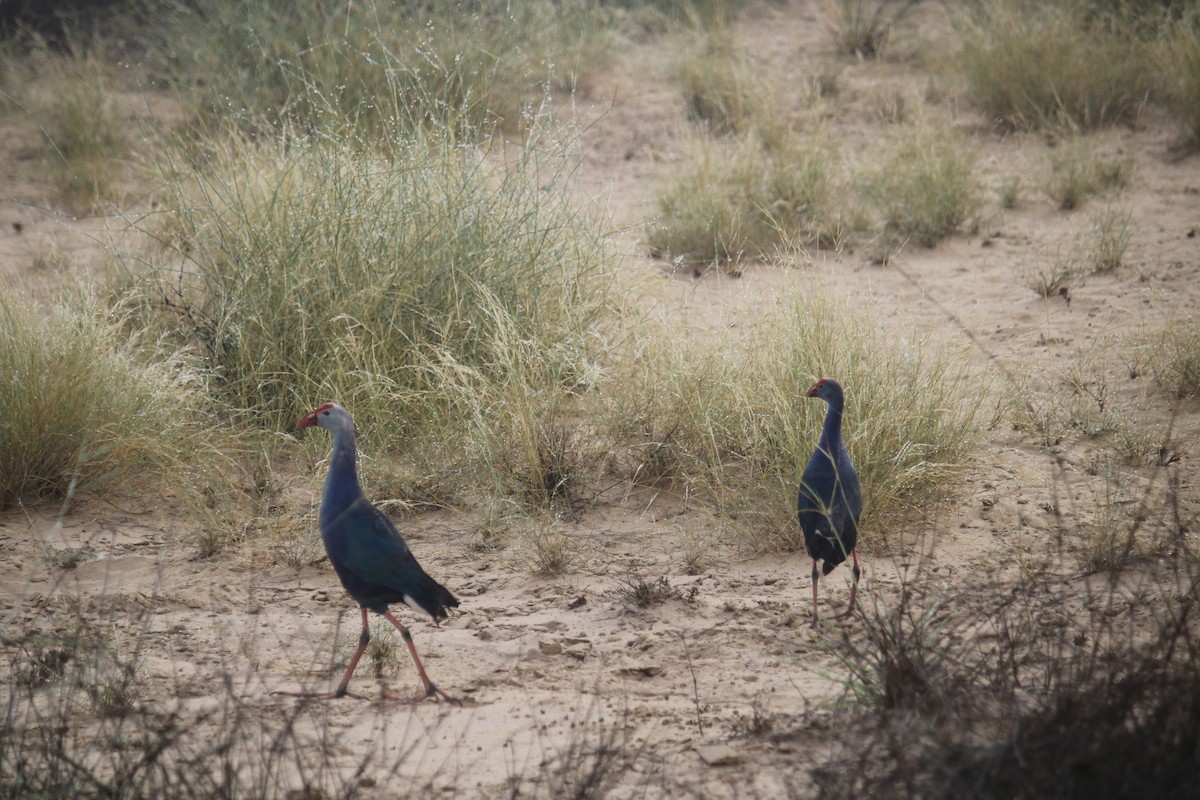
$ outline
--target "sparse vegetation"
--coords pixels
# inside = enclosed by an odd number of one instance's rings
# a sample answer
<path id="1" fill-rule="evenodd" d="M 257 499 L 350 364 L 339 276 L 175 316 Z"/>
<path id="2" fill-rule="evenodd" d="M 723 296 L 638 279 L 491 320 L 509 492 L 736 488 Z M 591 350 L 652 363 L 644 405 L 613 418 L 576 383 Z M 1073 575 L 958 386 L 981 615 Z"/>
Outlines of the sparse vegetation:
<path id="1" fill-rule="evenodd" d="M 0 576 L 0 798 L 356 798 L 402 785 L 410 795 L 525 798 L 732 795 L 843 798 L 1183 797 L 1200 782 L 1199 516 L 1194 471 L 1200 344 L 1184 250 L 1198 233 L 1152 194 L 1169 185 L 1183 209 L 1195 198 L 1160 155 L 1189 157 L 1165 131 L 1163 110 L 1194 140 L 1197 17 L 1182 0 L 982 0 L 959 6 L 892 0 L 831 0 L 824 16 L 839 45 L 795 8 L 727 0 L 473 2 L 146 0 L 116 43 L 63 36 L 36 43 L 23 28 L 0 44 L 0 225 Z M 380 697 L 295 702 L 270 693 L 296 684 L 328 689 L 355 650 L 358 616 L 329 569 L 315 520 L 329 438 L 293 436 L 296 416 L 327 399 L 353 407 L 367 496 L 396 516 L 420 562 L 463 602 L 442 627 L 411 617 L 423 657 L 458 703 L 401 707 Z M 854 619 L 802 635 L 811 587 L 795 515 L 796 485 L 826 409 L 804 390 L 825 375 L 847 387 L 846 437 L 865 489 L 860 604 Z M 383 682 L 410 663 L 392 626 L 375 624 L 364 666 Z M 910 241 L 932 246 L 957 232 L 983 232 L 879 270 Z M 94 296 L 45 301 L 78 277 L 100 287 Z M 589 202 L 610 186 L 617 231 Z M 1038 303 L 1005 271 L 1025 258 L 1022 280 L 1054 302 Z M 639 245 L 670 261 L 656 265 L 616 255 Z M 911 19 L 922 41 L 903 54 L 899 25 Z M 138 126 L 137 164 L 128 164 L 129 123 Z M 704 43 L 676 63 L 679 41 Z"/>
<path id="2" fill-rule="evenodd" d="M 863 615 L 866 636 L 861 640 L 852 639 L 844 634 L 841 642 L 833 646 L 833 652 L 847 669 L 846 687 L 856 703 L 878 713 L 910 712 L 938 714 L 947 694 L 954 690 L 945 682 L 952 653 L 942 633 L 956 623 L 954 609 L 937 601 L 919 607 L 908 592 L 902 592 L 896 606 L 888 607 L 876 597 Z"/>
<path id="3" fill-rule="evenodd" d="M 20 72 L 4 80 L 14 93 L 10 98 L 11 113 L 36 133 L 40 156 L 48 166 L 52 184 L 58 199 L 70 208 L 88 211 L 99 204 L 119 202 L 121 166 L 127 157 L 127 137 L 118 113 L 112 56 L 103 52 L 104 40 L 87 41 L 81 36 L 73 36 L 62 50 L 54 50 L 41 42 L 24 61 L 8 55 L 9 68 Z"/>
<path id="4" fill-rule="evenodd" d="M 524 550 L 525 559 L 530 569 L 536 573 L 547 576 L 557 576 L 569 572 L 579 559 L 578 545 L 560 525 L 548 520 L 531 520 L 533 529 L 523 532 L 521 544 Z"/>
<path id="5" fill-rule="evenodd" d="M 772 258 L 808 240 L 830 245 L 843 240 L 846 212 L 836 173 L 836 154 L 820 141 L 802 141 L 782 150 L 766 149 L 754 139 L 724 142 L 696 141 L 695 156 L 659 195 L 660 222 L 646 235 L 650 249 L 682 266 L 722 264 L 757 258 Z"/>
<path id="6" fill-rule="evenodd" d="M 1091 272 L 1082 255 L 1071 249 L 1066 252 L 1058 252 L 1037 257 L 1034 261 L 1025 263 L 1020 270 L 1029 288 L 1044 298 L 1060 297 L 1069 301 L 1070 289 L 1076 282 Z"/>
<path id="7" fill-rule="evenodd" d="M 1047 192 L 1063 211 L 1080 207 L 1086 199 L 1103 191 L 1124 188 L 1132 177 L 1133 161 L 1131 154 L 1109 158 L 1099 154 L 1087 140 L 1073 139 L 1060 144 L 1051 155 L 1051 171 L 1046 187 Z"/>
<path id="8" fill-rule="evenodd" d="M 515 130 L 551 90 L 576 83 L 580 70 L 598 64 L 603 54 L 597 10 L 585 2 L 471 3 L 400 4 L 374 1 L 350 6 L 318 0 L 286 5 L 205 0 L 195 3 L 161 2 L 170 24 L 160 27 L 171 53 L 176 53 L 176 82 L 188 88 L 189 104 L 209 121 L 235 120 L 244 127 L 341 129 L 340 135 L 353 140 L 389 140 L 427 126 L 472 138 L 498 125 Z"/>
<path id="9" fill-rule="evenodd" d="M 67 794 L 76 797 L 132 798 L 150 795 L 163 798 L 238 797 L 324 796 L 326 791 L 345 796 L 358 788 L 357 782 L 341 774 L 327 759 L 300 763 L 295 753 L 315 745 L 329 750 L 341 738 L 328 724 L 323 708 L 299 703 L 277 716 L 259 717 L 228 676 L 210 690 L 213 703 L 202 709 L 189 708 L 186 686 L 176 685 L 170 698 L 159 698 L 143 673 L 129 667 L 132 656 L 121 656 L 100 643 L 86 640 L 63 641 L 65 649 L 45 651 L 52 666 L 43 666 L 45 681 L 39 686 L 15 687 L 6 695 L 5 714 L 0 721 L 0 797 L 13 798 Z M 378 766 L 384 755 L 369 748 L 357 764 L 359 771 Z M 391 756 L 393 770 L 409 756 L 408 748 Z M 88 696 L 92 706 L 81 713 L 78 696 Z"/>
<path id="10" fill-rule="evenodd" d="M 1021 271 L 1029 288 L 1046 298 L 1060 296 L 1069 301 L 1070 290 L 1089 276 L 1110 271 L 1120 266 L 1133 234 L 1133 224 L 1130 212 L 1114 207 L 1108 207 L 1098 211 L 1090 217 L 1088 229 L 1078 234 L 1072 244 L 1066 248 L 1038 255 L 1024 265 Z"/>
<path id="11" fill-rule="evenodd" d="M 910 237 L 931 248 L 978 212 L 982 203 L 980 186 L 974 172 L 974 156 L 970 143 L 955 133 L 921 127 L 904 136 L 892 149 L 883 163 L 869 179 L 869 195 L 883 213 L 885 229 L 901 238 Z"/>
<path id="12" fill-rule="evenodd" d="M 1129 210 L 1112 206 L 1100 210 L 1093 215 L 1091 228 L 1087 235 L 1088 252 L 1093 273 L 1104 273 L 1115 269 L 1121 265 L 1134 232 L 1132 214 Z"/>
<path id="13" fill-rule="evenodd" d="M 1178 398 L 1193 398 L 1200 395 L 1200 318 L 1192 316 L 1180 317 L 1170 320 L 1153 346 L 1150 361 L 1150 367 L 1158 385 Z"/>
<path id="14" fill-rule="evenodd" d="M 655 580 L 651 581 L 641 577 L 631 576 L 619 580 L 617 586 L 613 591 L 614 596 L 621 602 L 636 609 L 646 609 L 676 597 L 680 594 L 677 589 L 671 586 L 670 582 L 666 576 L 661 576 Z"/>
<path id="15" fill-rule="evenodd" d="M 838 742 L 853 743 L 851 764 L 843 757 L 818 766 L 813 773 L 823 797 L 850 799 L 880 786 L 899 798 L 953 798 L 969 791 L 974 797 L 1003 798 L 1035 791 L 1039 797 L 1124 797 L 1130 792 L 1153 798 L 1173 798 L 1199 776 L 1194 756 L 1200 688 L 1193 667 L 1196 641 L 1190 601 L 1176 599 L 1154 614 L 1149 640 L 1143 643 L 1127 635 L 1135 622 L 1114 591 L 1095 598 L 1080 625 L 1063 625 L 1062 606 L 1079 600 L 1053 592 L 1052 585 L 1027 583 L 1013 591 L 989 593 L 992 603 L 919 600 L 906 593 L 894 607 L 866 611 L 868 626 L 886 633 L 859 641 L 843 638 L 841 653 L 870 682 L 873 713 L 844 715 L 845 728 L 831 727 Z M 930 623 L 940 624 L 940 637 L 929 639 Z M 953 605 L 958 613 L 938 615 L 937 609 Z M 1189 593 L 1197 589 L 1193 574 L 1185 580 Z M 988 633 L 981 639 L 975 635 L 979 625 Z"/>
<path id="16" fill-rule="evenodd" d="M 1194 9 L 1173 22 L 1164 23 L 1165 29 L 1155 52 L 1154 64 L 1159 73 L 1165 100 L 1185 138 L 1194 143 L 1200 142 L 1200 12 Z"/>
<path id="17" fill-rule="evenodd" d="M 710 34 L 700 38 L 698 45 L 687 51 L 678 66 L 680 87 L 689 117 L 715 134 L 749 133 L 758 130 L 770 129 L 769 118 L 773 111 L 766 87 L 755 76 L 752 66 L 735 50 L 727 35 L 722 39 Z"/>
<path id="18" fill-rule="evenodd" d="M 1001 207 L 1008 210 L 1014 209 L 1016 207 L 1021 195 L 1022 183 L 1020 176 L 1014 175 L 1007 178 L 1002 182 L 998 190 L 998 194 Z"/>
<path id="19" fill-rule="evenodd" d="M 884 48 L 895 27 L 906 18 L 917 4 L 917 0 L 826 0 L 825 18 L 836 46 L 841 52 L 865 58 L 874 58 Z"/>
<path id="20" fill-rule="evenodd" d="M 692 532 L 680 536 L 679 545 L 679 551 L 684 572 L 689 575 L 699 575 L 707 571 L 711 565 L 712 554 L 717 544 L 712 536 L 704 532 Z"/>

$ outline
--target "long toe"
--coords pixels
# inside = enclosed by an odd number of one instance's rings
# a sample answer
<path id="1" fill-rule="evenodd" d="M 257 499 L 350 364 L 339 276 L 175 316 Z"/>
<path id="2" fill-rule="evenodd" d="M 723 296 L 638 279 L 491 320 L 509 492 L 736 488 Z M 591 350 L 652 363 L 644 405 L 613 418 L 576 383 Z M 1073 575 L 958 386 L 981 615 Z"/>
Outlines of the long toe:
<path id="1" fill-rule="evenodd" d="M 430 685 L 429 687 L 415 695 L 408 697 L 398 696 L 385 694 L 383 699 L 404 704 L 415 704 L 431 698 L 437 699 L 439 698 L 455 704 L 460 704 L 460 701 L 452 697 L 434 685 Z"/>
<path id="2" fill-rule="evenodd" d="M 462 705 L 462 701 L 458 698 L 452 696 L 443 691 L 439 688 L 435 686 L 431 686 L 432 692 L 445 701 L 455 705 Z"/>
<path id="3" fill-rule="evenodd" d="M 306 699 L 314 699 L 318 700 L 333 699 L 338 699 L 342 697 L 346 697 L 359 700 L 364 700 L 369 699 L 364 696 L 348 691 L 341 694 L 337 692 L 323 692 L 319 693 L 301 692 L 275 691 L 270 695 Z"/>

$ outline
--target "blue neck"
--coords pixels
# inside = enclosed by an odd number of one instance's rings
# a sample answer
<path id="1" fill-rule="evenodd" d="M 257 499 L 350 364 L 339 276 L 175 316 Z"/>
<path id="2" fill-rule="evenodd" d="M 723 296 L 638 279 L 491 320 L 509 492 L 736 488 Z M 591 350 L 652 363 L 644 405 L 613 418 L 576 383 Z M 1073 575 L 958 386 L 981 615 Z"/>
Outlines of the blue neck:
<path id="1" fill-rule="evenodd" d="M 829 402 L 821 436 L 821 442 L 827 447 L 831 447 L 841 442 L 841 432 L 843 412 L 843 404 L 839 402 Z"/>
<path id="2" fill-rule="evenodd" d="M 322 503 L 322 517 L 327 512 L 337 516 L 362 495 L 357 474 L 355 440 L 353 430 L 341 428 L 333 432 L 333 448 Z"/>

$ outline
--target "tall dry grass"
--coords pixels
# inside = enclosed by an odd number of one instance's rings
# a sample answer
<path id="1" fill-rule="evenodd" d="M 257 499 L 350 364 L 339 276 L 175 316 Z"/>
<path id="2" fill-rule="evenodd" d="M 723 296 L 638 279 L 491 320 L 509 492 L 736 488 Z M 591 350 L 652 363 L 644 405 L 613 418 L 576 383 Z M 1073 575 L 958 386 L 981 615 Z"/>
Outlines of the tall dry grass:
<path id="1" fill-rule="evenodd" d="M 4 424 L 0 428 L 0 508 L 26 502 L 32 503 L 128 490 L 156 492 L 156 480 L 146 480 L 148 474 L 168 479 L 200 466 L 205 459 L 204 432 L 207 422 L 201 401 L 203 386 L 188 381 L 187 364 L 169 352 L 147 361 L 140 341 L 126 334 L 121 317 L 95 300 L 84 298 L 63 299 L 47 309 L 7 289 L 0 297 L 0 405 L 4 410 Z"/>
<path id="2" fill-rule="evenodd" d="M 1147 68 L 1147 51 L 1140 40 L 1110 15 L 1090 15 L 1085 2 L 1029 2 L 1025 0 L 985 0 L 963 6 L 952 14 L 962 45 L 960 64 L 967 84 L 969 99 L 986 115 L 1021 129 L 1090 128 L 1132 118 L 1144 106 L 1153 88 L 1152 74 Z"/>
<path id="3" fill-rule="evenodd" d="M 130 268 L 161 329 L 196 350 L 216 396 L 233 415 L 270 428 L 289 428 L 298 414 L 320 400 L 339 399 L 378 447 L 389 448 L 416 437 L 445 434 L 457 424 L 452 393 L 444 392 L 440 365 L 455 363 L 503 382 L 503 337 L 540 347 L 538 381 L 567 384 L 583 369 L 592 329 L 604 312 L 611 266 L 598 225 L 567 202 L 568 164 L 533 145 L 508 163 L 436 138 L 397 143 L 388 155 L 366 155 L 319 136 L 296 136 L 251 141 L 233 135 L 215 148 L 206 164 L 196 169 L 176 160 L 162 173 L 168 208 L 147 231 L 159 242 L 149 270 Z"/>
<path id="4" fill-rule="evenodd" d="M 460 2 L 408 4 L 370 1 L 352 4 L 315 0 L 284 4 L 261 2 L 152 0 L 150 30 L 173 56 L 168 69 L 189 107 L 208 124 L 236 121 L 243 129 L 346 126 L 352 134 L 371 140 L 386 139 L 428 126 L 472 136 L 498 126 L 508 130 L 521 129 L 524 114 L 540 105 L 549 93 L 574 87 L 605 56 L 604 13 L 588 2 Z"/>
<path id="5" fill-rule="evenodd" d="M 625 445 L 625 471 L 631 478 L 682 482 L 710 494 L 716 504 L 741 519 L 748 543 L 755 548 L 790 549 L 801 546 L 795 518 L 795 495 L 800 473 L 814 449 L 825 407 L 803 395 L 817 377 L 839 379 L 847 395 L 846 439 L 865 491 L 865 526 L 879 523 L 944 497 L 951 478 L 969 461 L 982 388 L 967 381 L 950 353 L 914 338 L 889 335 L 869 314 L 840 302 L 812 286 L 792 289 L 724 335 L 700 334 L 663 323 L 634 341 L 634 354 L 609 378 L 622 388 L 611 396 L 605 425 L 614 442 Z"/>

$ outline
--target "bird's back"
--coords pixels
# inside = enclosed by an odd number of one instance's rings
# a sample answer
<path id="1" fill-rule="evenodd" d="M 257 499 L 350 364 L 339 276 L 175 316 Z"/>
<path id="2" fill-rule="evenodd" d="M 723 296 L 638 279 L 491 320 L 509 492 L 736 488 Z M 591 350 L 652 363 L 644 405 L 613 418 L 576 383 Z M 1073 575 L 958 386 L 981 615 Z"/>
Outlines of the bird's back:
<path id="1" fill-rule="evenodd" d="M 861 491 L 857 476 L 844 447 L 838 442 L 831 453 L 823 440 L 803 471 L 798 497 L 798 515 L 808 553 L 814 559 L 824 561 L 823 572 L 827 574 L 844 561 L 857 542 L 857 525 L 862 507 Z"/>
<path id="2" fill-rule="evenodd" d="M 343 508 L 331 508 L 328 516 L 323 503 L 321 525 L 322 537 L 331 561 L 346 590 L 360 606 L 383 613 L 390 604 L 402 602 L 427 613 L 436 620 L 447 618 L 447 608 L 459 606 L 459 602 L 453 595 L 423 570 L 390 520 L 361 495 L 348 501 Z"/>

